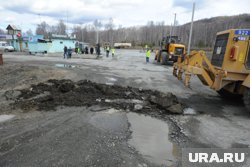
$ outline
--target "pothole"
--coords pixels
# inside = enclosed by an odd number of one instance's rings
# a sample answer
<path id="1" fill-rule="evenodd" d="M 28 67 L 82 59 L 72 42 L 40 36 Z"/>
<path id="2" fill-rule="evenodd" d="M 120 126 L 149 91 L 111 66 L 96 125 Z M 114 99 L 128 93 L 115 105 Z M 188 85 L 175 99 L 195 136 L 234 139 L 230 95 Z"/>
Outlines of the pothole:
<path id="1" fill-rule="evenodd" d="M 104 84 L 109 85 L 114 85 L 114 83 L 118 80 L 116 78 L 110 77 L 105 77 L 108 81 Z"/>
<path id="2" fill-rule="evenodd" d="M 91 124 L 95 127 L 103 130 L 115 133 L 126 133 L 128 126 L 125 112 L 120 112 L 120 111 L 113 108 L 110 108 L 94 114 L 90 119 L 89 122 Z"/>
<path id="3" fill-rule="evenodd" d="M 114 86 L 114 83 L 108 82 L 107 82 L 104 84 L 112 86 L 113 84 Z"/>
<path id="4" fill-rule="evenodd" d="M 76 68 L 76 65 L 66 64 L 55 64 L 56 67 L 63 68 Z"/>
<path id="5" fill-rule="evenodd" d="M 134 104 L 132 103 L 137 104 L 141 104 L 144 102 L 142 100 L 132 99 L 115 99 L 111 100 L 109 99 L 105 99 L 105 102 L 110 103 L 130 103 Z"/>
<path id="6" fill-rule="evenodd" d="M 116 78 L 110 77 L 104 77 L 107 79 L 112 82 L 116 82 L 118 80 Z"/>
<path id="7" fill-rule="evenodd" d="M 192 108 L 186 108 L 183 110 L 183 114 L 186 115 L 194 115 L 198 113 Z"/>
<path id="8" fill-rule="evenodd" d="M 128 113 L 127 116 L 129 123 L 131 124 L 130 129 L 132 132 L 132 138 L 127 142 L 132 146 L 146 159 L 156 164 L 160 165 L 164 164 L 165 165 L 172 165 L 175 163 L 177 155 L 178 149 L 175 144 L 174 144 L 169 140 L 168 136 L 169 132 L 169 128 L 167 123 L 158 119 L 150 117 L 151 116 L 140 115 L 136 113 Z"/>

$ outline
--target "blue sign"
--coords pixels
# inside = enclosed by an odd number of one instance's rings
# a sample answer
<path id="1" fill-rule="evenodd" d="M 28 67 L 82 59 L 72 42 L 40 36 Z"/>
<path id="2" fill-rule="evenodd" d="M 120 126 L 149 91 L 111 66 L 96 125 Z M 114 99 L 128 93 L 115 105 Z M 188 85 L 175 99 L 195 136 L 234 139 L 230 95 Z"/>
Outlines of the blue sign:
<path id="1" fill-rule="evenodd" d="M 250 30 L 235 30 L 235 35 L 241 35 L 250 36 Z"/>
<path id="2" fill-rule="evenodd" d="M 246 41 L 247 39 L 248 38 L 244 36 L 240 36 L 236 38 L 240 41 Z"/>

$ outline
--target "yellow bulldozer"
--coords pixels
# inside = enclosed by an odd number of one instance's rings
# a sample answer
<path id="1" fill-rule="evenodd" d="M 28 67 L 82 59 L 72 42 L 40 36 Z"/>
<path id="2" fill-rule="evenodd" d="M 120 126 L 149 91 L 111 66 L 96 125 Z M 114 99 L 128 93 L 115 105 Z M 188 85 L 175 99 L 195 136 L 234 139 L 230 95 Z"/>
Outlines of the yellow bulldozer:
<path id="1" fill-rule="evenodd" d="M 203 84 L 208 86 L 218 92 L 221 96 L 226 98 L 238 96 L 241 96 L 246 107 L 249 112 L 250 110 L 250 30 L 242 29 L 231 29 L 217 33 L 214 49 L 212 55 L 211 60 L 207 57 L 204 51 L 193 51 L 188 55 L 186 56 L 183 62 L 180 57 L 173 67 L 173 75 L 177 77 L 181 81 L 183 73 L 185 76 L 184 82 L 185 86 L 189 86 L 190 82 L 191 75 L 196 74 Z"/>
<path id="2" fill-rule="evenodd" d="M 180 43 L 180 38 L 179 40 L 178 36 L 166 36 L 168 37 L 163 37 L 163 38 L 160 44 L 160 49 L 156 51 L 155 58 L 156 61 L 161 63 L 163 65 L 167 64 L 170 61 L 177 62 L 177 60 L 179 56 L 183 56 L 185 53 L 185 45 L 181 44 Z"/>

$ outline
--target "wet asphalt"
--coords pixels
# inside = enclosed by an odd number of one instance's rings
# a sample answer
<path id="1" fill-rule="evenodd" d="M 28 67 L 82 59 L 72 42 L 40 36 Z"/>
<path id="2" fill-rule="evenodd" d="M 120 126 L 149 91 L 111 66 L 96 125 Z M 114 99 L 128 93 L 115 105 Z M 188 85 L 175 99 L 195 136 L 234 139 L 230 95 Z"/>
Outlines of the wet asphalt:
<path id="1" fill-rule="evenodd" d="M 115 57 L 97 59 L 91 56 L 78 55 L 69 60 L 62 59 L 59 55 L 53 55 L 21 56 L 8 54 L 3 57 L 7 65 L 25 66 L 27 68 L 39 70 L 37 77 L 39 81 L 48 79 L 49 74 L 45 75 L 40 72 L 48 73 L 47 69 L 54 71 L 61 71 L 61 75 L 55 74 L 52 78 L 70 79 L 75 81 L 86 79 L 99 83 L 110 84 L 157 90 L 164 92 L 171 92 L 177 96 L 180 101 L 193 110 L 195 114 L 179 115 L 171 115 L 166 119 L 158 119 L 143 115 L 109 109 L 96 113 L 84 107 L 59 107 L 56 112 L 41 112 L 35 111 L 28 113 L 21 113 L 14 111 L 6 114 L 15 114 L 14 118 L 0 123 L 0 137 L 1 141 L 0 154 L 0 166 L 180 166 L 181 157 L 180 153 L 182 147 L 217 147 L 221 148 L 242 147 L 250 147 L 250 114 L 246 110 L 241 102 L 237 100 L 224 100 L 217 93 L 201 84 L 197 77 L 192 77 L 191 88 L 187 88 L 172 75 L 172 65 L 162 66 L 154 62 L 154 54 L 150 59 L 150 63 L 145 64 L 145 54 L 137 50 L 118 50 Z M 9 86 L 4 86 L 1 91 L 27 85 L 28 83 L 16 81 Z M 157 130 L 157 133 L 149 133 Z"/>

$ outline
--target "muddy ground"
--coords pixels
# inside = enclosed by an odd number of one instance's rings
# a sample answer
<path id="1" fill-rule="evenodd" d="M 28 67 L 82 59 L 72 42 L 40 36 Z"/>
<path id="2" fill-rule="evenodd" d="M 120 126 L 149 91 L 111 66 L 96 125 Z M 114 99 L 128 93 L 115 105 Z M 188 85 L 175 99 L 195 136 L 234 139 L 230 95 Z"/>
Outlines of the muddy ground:
<path id="1" fill-rule="evenodd" d="M 144 53 L 128 50 L 118 50 L 116 56 L 112 58 L 95 59 L 95 57 L 81 55 L 75 56 L 70 60 L 64 60 L 60 54 L 30 56 L 25 54 L 11 53 L 4 55 L 4 66 L 0 66 L 0 166 L 181 166 L 181 147 L 217 147 L 221 148 L 242 147 L 250 147 L 250 116 L 240 101 L 228 101 L 220 98 L 216 93 L 202 85 L 196 77 L 192 77 L 191 88 L 185 88 L 182 83 L 172 76 L 172 66 L 163 66 L 153 63 L 153 56 L 150 64 L 144 64 Z"/>
<path id="2" fill-rule="evenodd" d="M 157 91 L 146 90 L 133 88 L 129 87 L 123 87 L 115 85 L 98 84 L 87 80 L 81 80 L 75 83 L 70 80 L 48 80 L 47 82 L 34 85 L 27 89 L 18 90 L 12 91 L 6 91 L 3 96 L 8 100 L 10 99 L 16 101 L 11 104 L 14 108 L 14 109 L 19 108 L 23 110 L 28 112 L 31 110 L 48 111 L 55 110 L 59 106 L 79 106 L 90 107 L 96 105 L 114 107 L 112 108 L 131 111 L 156 112 L 161 112 L 177 114 L 181 114 L 184 108 L 183 105 L 178 102 L 177 97 L 170 93 L 165 94 Z"/>

